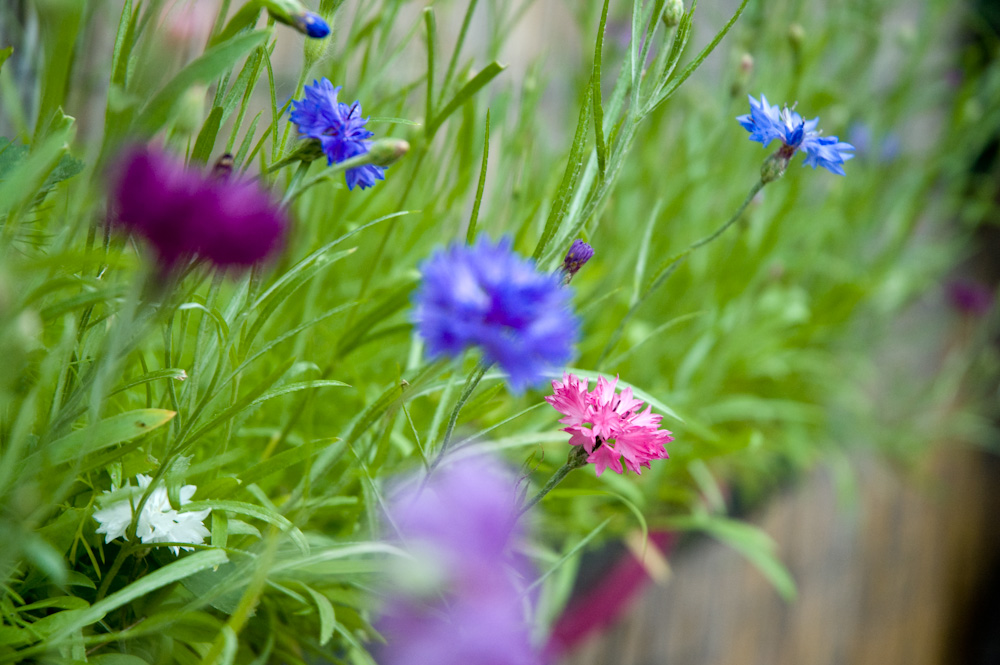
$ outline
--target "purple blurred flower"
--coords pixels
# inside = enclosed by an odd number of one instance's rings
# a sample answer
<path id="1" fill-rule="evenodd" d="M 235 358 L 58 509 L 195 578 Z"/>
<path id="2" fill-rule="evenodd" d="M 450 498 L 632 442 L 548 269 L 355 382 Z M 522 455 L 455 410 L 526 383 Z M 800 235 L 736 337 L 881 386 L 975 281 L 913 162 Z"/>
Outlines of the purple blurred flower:
<path id="1" fill-rule="evenodd" d="M 993 290 L 983 283 L 968 279 L 959 279 L 949 283 L 946 287 L 947 296 L 952 306 L 962 313 L 974 316 L 984 316 L 989 312 L 995 299 Z"/>
<path id="2" fill-rule="evenodd" d="M 368 118 L 362 118 L 360 103 L 356 102 L 350 106 L 337 100 L 341 86 L 334 87 L 328 79 L 324 78 L 304 87 L 305 99 L 293 101 L 294 107 L 289 119 L 297 125 L 299 134 L 319 141 L 330 165 L 367 153 L 370 148 L 373 133 L 365 128 Z M 363 189 L 373 186 L 377 180 L 384 180 L 385 168 L 369 164 L 346 170 L 345 177 L 350 190 L 357 184 Z"/>
<path id="3" fill-rule="evenodd" d="M 531 575 L 530 567 L 510 552 L 509 544 L 519 535 L 515 521 L 515 477 L 491 457 L 444 463 L 425 483 L 415 478 L 390 501 L 389 514 L 402 544 L 414 557 L 407 567 L 396 571 L 386 589 L 388 597 L 383 617 L 377 626 L 388 642 L 381 650 L 379 661 L 383 665 L 535 665 L 542 659 L 529 641 L 529 625 L 525 616 L 524 582 Z"/>
<path id="4" fill-rule="evenodd" d="M 800 149 L 807 154 L 803 165 L 815 167 L 820 166 L 837 175 L 845 175 L 842 164 L 855 156 L 849 152 L 855 149 L 850 143 L 842 142 L 835 136 L 823 136 L 816 130 L 819 119 L 805 120 L 796 112 L 786 106 L 782 109 L 775 105 L 770 105 L 762 93 L 760 101 L 749 96 L 751 113 L 737 117 L 738 122 L 750 133 L 750 140 L 762 143 L 765 147 L 775 140 L 779 140 L 783 144 L 778 154 L 787 161 Z"/>
<path id="5" fill-rule="evenodd" d="M 261 261 L 280 248 L 287 226 L 286 217 L 269 195 L 252 182 L 208 177 L 198 170 L 186 168 L 182 162 L 149 145 L 128 149 L 119 160 L 113 177 L 112 206 L 115 221 L 148 241 L 165 267 L 170 268 L 182 260 L 197 255 L 221 267 L 245 267 Z"/>
<path id="6" fill-rule="evenodd" d="M 457 355 L 469 346 L 480 346 L 487 362 L 496 362 L 508 373 L 510 388 L 516 392 L 543 380 L 547 374 L 564 365 L 572 357 L 572 348 L 577 338 L 578 322 L 570 307 L 571 291 L 561 286 L 562 275 L 541 273 L 533 261 L 522 257 L 512 251 L 510 238 L 501 239 L 496 245 L 481 237 L 473 247 L 458 242 L 435 253 L 422 264 L 423 282 L 415 294 L 413 319 L 432 356 Z"/>

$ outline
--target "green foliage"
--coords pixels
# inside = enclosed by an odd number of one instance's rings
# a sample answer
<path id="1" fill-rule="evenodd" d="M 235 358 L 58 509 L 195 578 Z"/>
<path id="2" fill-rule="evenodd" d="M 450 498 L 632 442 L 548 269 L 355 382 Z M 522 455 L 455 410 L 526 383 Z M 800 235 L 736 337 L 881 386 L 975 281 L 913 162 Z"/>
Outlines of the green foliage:
<path id="1" fill-rule="evenodd" d="M 428 361 L 407 317 L 420 263 L 441 243 L 507 234 L 545 269 L 555 269 L 575 237 L 588 239 L 597 254 L 572 281 L 583 333 L 572 371 L 588 378 L 620 376 L 674 430 L 669 459 L 637 477 L 577 470 L 539 505 L 533 550 L 543 602 L 539 632 L 559 614 L 585 550 L 636 530 L 698 530 L 746 555 L 787 599 L 795 588 L 766 535 L 724 515 L 723 483 L 756 500 L 825 456 L 858 445 L 912 460 L 963 415 L 940 416 L 970 364 L 964 356 L 914 394 L 873 393 L 892 323 L 906 306 L 935 287 L 962 254 L 964 237 L 927 240 L 950 218 L 986 220 L 995 202 L 968 168 L 992 138 L 1000 69 L 987 65 L 954 93 L 936 84 L 948 39 L 938 27 L 958 11 L 946 0 L 925 0 L 911 39 L 897 39 L 886 19 L 901 2 L 743 2 L 728 16 L 692 5 L 673 29 L 662 22 L 663 0 L 562 3 L 579 45 L 518 77 L 501 63 L 527 45 L 511 42 L 531 2 L 449 2 L 411 13 L 397 0 L 321 4 L 336 30 L 324 56 L 293 72 L 277 56 L 303 37 L 283 26 L 258 28 L 260 5 L 235 3 L 181 59 L 166 57 L 160 2 L 127 0 L 116 17 L 97 1 L 39 0 L 36 53 L 0 49 L 0 84 L 31 104 L 30 131 L 0 142 L 0 616 L 0 662 L 180 663 L 371 662 L 374 582 L 403 552 L 376 539 L 384 494 L 395 474 L 433 465 L 444 448 L 497 450 L 539 487 L 567 456 L 566 438 L 540 390 L 516 397 L 504 392 L 501 374 L 472 353 L 456 361 Z M 149 139 L 200 165 L 234 151 L 235 171 L 258 178 L 288 204 L 294 226 L 284 253 L 275 263 L 224 276 L 198 264 L 165 281 L 142 244 L 109 228 L 106 177 L 121 144 Z M 299 167 L 286 107 L 309 79 L 325 76 L 363 103 L 377 137 L 405 138 L 413 148 L 373 189 L 351 192 L 324 159 Z M 847 178 L 795 167 L 760 191 L 759 168 L 767 153 L 733 119 L 747 111 L 746 92 L 792 103 L 843 139 L 851 124 L 864 124 L 877 138 L 897 133 L 904 149 L 887 161 L 872 147 L 847 164 Z M 181 555 L 132 539 L 105 541 L 92 516 L 99 497 L 142 472 L 165 484 L 175 508 L 182 485 L 199 488 L 187 511 L 211 509 L 209 542 Z M 26 57 L 43 64 L 34 82 L 13 77 Z M 0 127 L 18 127 L 13 96 L 0 106 Z M 890 76 L 864 68 L 874 52 L 895 64 Z M 915 141 L 925 115 L 942 125 L 938 135 Z M 446 11 L 461 25 L 453 36 L 436 24 Z M 489 16 L 486 39 L 469 27 L 479 13 Z M 107 78 L 107 99 L 92 99 L 97 75 Z M 796 20 L 808 38 L 792 43 L 785 37 Z M 745 52 L 754 58 L 751 72 L 737 65 Z M 113 52 L 95 36 L 115 33 Z"/>

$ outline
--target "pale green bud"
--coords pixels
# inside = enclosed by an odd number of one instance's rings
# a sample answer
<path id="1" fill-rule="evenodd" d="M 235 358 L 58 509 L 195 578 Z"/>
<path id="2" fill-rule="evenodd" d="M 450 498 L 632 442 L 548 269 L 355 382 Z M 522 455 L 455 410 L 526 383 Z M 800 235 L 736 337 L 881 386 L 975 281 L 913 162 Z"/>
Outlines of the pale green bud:
<path id="1" fill-rule="evenodd" d="M 207 91 L 206 86 L 196 85 L 188 89 L 182 96 L 179 102 L 177 115 L 174 127 L 178 133 L 189 136 L 197 135 L 205 116 L 205 99 Z"/>
<path id="2" fill-rule="evenodd" d="M 767 158 L 763 163 L 761 167 L 761 181 L 766 184 L 774 181 L 782 177 L 787 167 L 790 160 L 790 156 L 786 156 L 783 150 L 779 150 Z"/>
<path id="3" fill-rule="evenodd" d="M 674 28 L 679 24 L 684 15 L 685 11 L 683 0 L 666 0 L 666 2 L 662 16 L 662 19 L 667 28 Z"/>
<path id="4" fill-rule="evenodd" d="M 388 167 L 397 161 L 409 151 L 410 147 L 409 143 L 405 140 L 393 138 L 386 138 L 373 141 L 369 149 L 368 155 L 370 164 L 382 167 Z"/>
<path id="5" fill-rule="evenodd" d="M 787 33 L 787 37 L 794 50 L 800 51 L 804 43 L 806 36 L 805 30 L 801 24 L 793 23 L 789 27 Z"/>

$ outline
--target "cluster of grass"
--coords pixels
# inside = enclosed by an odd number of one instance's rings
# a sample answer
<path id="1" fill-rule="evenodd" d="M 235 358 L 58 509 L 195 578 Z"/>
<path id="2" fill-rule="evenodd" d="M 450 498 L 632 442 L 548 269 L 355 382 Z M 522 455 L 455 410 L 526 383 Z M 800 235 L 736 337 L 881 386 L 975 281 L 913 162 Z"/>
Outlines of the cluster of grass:
<path id="1" fill-rule="evenodd" d="M 429 362 L 407 316 L 421 261 L 444 242 L 508 234 L 519 251 L 552 270 L 577 236 L 593 244 L 597 255 L 572 282 L 583 332 L 573 370 L 582 376 L 618 375 L 656 407 L 675 436 L 670 457 L 639 477 L 577 471 L 539 505 L 532 551 L 541 572 L 540 633 L 562 608 L 585 547 L 639 528 L 703 529 L 739 548 L 788 596 L 795 591 L 765 536 L 723 514 L 720 481 L 763 494 L 787 475 L 855 444 L 913 457 L 951 424 L 950 394 L 930 375 L 921 391 L 872 393 L 877 353 L 902 307 L 936 288 L 964 251 L 963 231 L 944 231 L 971 192 L 965 171 L 988 140 L 982 116 L 997 113 L 996 70 L 952 83 L 946 50 L 957 12 L 951 1 L 745 1 L 724 18 L 691 6 L 675 28 L 661 22 L 665 0 L 563 3 L 586 47 L 564 71 L 538 65 L 517 81 L 497 62 L 532 1 L 440 2 L 423 10 L 403 0 L 319 4 L 335 36 L 307 45 L 296 88 L 275 83 L 274 49 L 303 38 L 284 26 L 217 21 L 193 58 L 166 72 L 158 28 L 164 0 L 36 0 L 2 7 L 5 27 L 32 22 L 0 56 L 1 125 L 10 131 L 0 144 L 0 611 L 0 662 L 307 662 L 317 654 L 338 662 L 371 663 L 373 584 L 392 552 L 377 540 L 377 523 L 387 479 L 434 457 L 453 428 L 455 445 L 496 450 L 539 485 L 566 459 L 566 439 L 540 392 L 508 395 L 500 371 L 488 370 L 470 396 L 462 394 L 479 356 Z M 198 264 L 165 285 L 139 242 L 108 231 L 105 175 L 122 144 L 158 140 L 196 164 L 232 152 L 237 169 L 262 177 L 279 195 L 295 186 L 292 233 L 281 258 L 269 265 L 225 276 Z M 405 138 L 413 148 L 374 189 L 349 191 L 323 162 L 273 169 L 296 145 L 285 107 L 306 81 L 323 76 L 350 86 L 378 135 Z M 751 200 L 744 214 L 718 239 L 672 261 L 739 211 L 767 154 L 736 123 L 749 93 L 791 103 L 834 135 L 860 126 L 871 136 L 843 177 L 793 166 Z M 174 502 L 180 485 L 198 485 L 192 509 L 211 508 L 209 543 L 177 558 L 165 548 L 102 539 L 92 517 L 98 496 L 142 472 L 166 483 Z M 106 78 L 103 127 L 76 141 L 75 105 L 92 107 L 93 76 Z M 447 38 L 438 34 L 437 17 L 447 11 L 461 30 Z M 640 39 L 605 40 L 609 23 Z M 486 23 L 488 35 L 471 45 L 473 20 Z M 425 58 L 415 78 L 403 78 L 416 52 Z M 945 382 L 966 371 L 957 361 Z"/>

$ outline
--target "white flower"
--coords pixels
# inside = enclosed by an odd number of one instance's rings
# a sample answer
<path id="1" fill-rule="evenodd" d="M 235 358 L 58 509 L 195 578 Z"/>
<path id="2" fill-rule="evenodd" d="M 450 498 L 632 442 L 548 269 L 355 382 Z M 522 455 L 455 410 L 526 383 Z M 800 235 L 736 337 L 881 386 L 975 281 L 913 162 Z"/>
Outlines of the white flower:
<path id="1" fill-rule="evenodd" d="M 178 542 L 201 544 L 211 533 L 202 523 L 211 510 L 181 512 L 171 507 L 166 489 L 158 486 L 150 495 L 142 509 L 137 523 L 136 534 L 142 543 Z M 119 537 L 125 537 L 126 531 L 132 520 L 134 507 L 152 481 L 151 476 L 140 474 L 136 477 L 139 487 L 131 487 L 128 482 L 119 492 L 103 492 L 115 498 L 94 513 L 93 517 L 101 524 L 95 531 L 106 536 L 106 544 Z M 189 502 L 196 490 L 195 485 L 184 485 L 179 492 L 181 507 Z M 190 550 L 194 547 L 169 546 L 176 556 L 180 549 Z"/>

